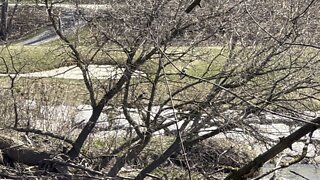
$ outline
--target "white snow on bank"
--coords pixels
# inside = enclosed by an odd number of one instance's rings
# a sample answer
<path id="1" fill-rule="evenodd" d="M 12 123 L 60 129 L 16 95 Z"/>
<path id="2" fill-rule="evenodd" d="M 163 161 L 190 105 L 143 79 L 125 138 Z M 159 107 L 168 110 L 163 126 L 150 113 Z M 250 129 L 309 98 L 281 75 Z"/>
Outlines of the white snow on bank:
<path id="1" fill-rule="evenodd" d="M 42 106 L 31 100 L 27 100 L 24 106 L 28 106 L 31 111 L 39 111 L 39 115 L 35 117 L 30 116 L 31 123 L 31 127 L 37 129 L 61 133 L 69 132 L 76 135 L 80 128 L 87 123 L 92 114 L 92 107 L 89 105 L 81 105 L 77 107 L 64 105 L 54 106 Z M 91 134 L 96 138 L 104 138 L 108 136 L 124 136 L 134 132 L 122 112 L 122 108 L 107 107 L 100 116 L 95 127 L 102 131 L 96 131 Z M 236 128 L 231 131 L 220 133 L 213 137 L 217 139 L 232 139 L 239 143 L 239 145 L 244 144 L 251 146 L 254 151 L 259 155 L 269 149 L 272 145 L 265 144 L 256 139 L 256 134 L 249 134 L 246 129 Z M 264 124 L 253 124 L 255 123 L 249 125 L 262 135 L 264 140 L 268 143 L 272 139 L 274 143 L 280 142 L 280 139 L 287 136 L 299 128 L 299 126 L 293 126 L 282 123 Z M 296 142 L 292 145 L 292 149 L 287 148 L 280 154 L 293 156 L 301 153 L 304 146 L 305 137 L 300 141 Z M 160 116 L 164 124 L 172 122 L 175 122 L 173 109 L 166 109 Z M 134 121 L 143 128 L 144 126 L 141 115 L 136 108 L 128 108 L 130 114 Z M 316 157 L 318 163 L 320 158 L 317 148 L 312 143 L 308 147 L 307 157 Z M 162 129 L 154 133 L 154 135 L 164 135 L 168 132 L 173 132 L 177 130 L 176 124 L 174 123 L 165 129 L 167 130 Z M 204 128 L 199 130 L 199 135 L 203 135 L 211 132 L 218 128 L 214 126 Z M 320 140 L 320 131 L 316 130 L 313 134 L 313 140 Z M 156 106 L 151 109 L 152 117 L 159 111 L 160 107 Z M 177 122 L 178 128 L 182 127 L 183 121 Z M 108 111 L 112 108 L 115 114 L 109 114 Z M 187 126 L 188 130 L 192 124 L 192 121 Z"/>
<path id="2" fill-rule="evenodd" d="M 78 124 L 82 124 L 83 125 L 87 123 L 92 115 L 92 107 L 89 105 L 81 105 L 77 107 L 77 112 L 74 118 L 74 123 Z M 106 114 L 105 113 L 101 113 L 96 125 L 96 127 L 103 128 L 107 128 L 109 124 L 108 122 L 108 118 Z"/>

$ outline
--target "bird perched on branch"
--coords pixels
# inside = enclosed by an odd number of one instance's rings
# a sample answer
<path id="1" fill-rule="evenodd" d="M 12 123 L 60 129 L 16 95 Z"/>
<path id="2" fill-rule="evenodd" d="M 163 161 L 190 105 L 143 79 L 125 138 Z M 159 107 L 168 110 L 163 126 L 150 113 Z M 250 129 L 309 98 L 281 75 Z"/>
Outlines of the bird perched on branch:
<path id="1" fill-rule="evenodd" d="M 185 11 L 186 13 L 190 13 L 196 6 L 199 6 L 201 8 L 200 2 L 202 1 L 200 0 L 194 0 L 192 4 L 191 3 Z"/>
<path id="2" fill-rule="evenodd" d="M 143 91 L 142 93 L 138 95 L 133 103 L 135 104 L 136 103 L 144 99 L 146 95 L 145 91 L 144 93 Z"/>
<path id="3" fill-rule="evenodd" d="M 186 72 L 186 68 L 184 68 L 180 71 L 179 76 L 181 80 L 187 75 Z"/>

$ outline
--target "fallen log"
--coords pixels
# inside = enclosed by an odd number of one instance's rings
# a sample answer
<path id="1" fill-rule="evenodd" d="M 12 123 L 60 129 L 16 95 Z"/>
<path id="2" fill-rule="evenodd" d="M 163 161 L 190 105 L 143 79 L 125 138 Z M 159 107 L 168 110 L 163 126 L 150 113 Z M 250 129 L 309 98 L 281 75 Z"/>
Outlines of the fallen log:
<path id="1" fill-rule="evenodd" d="M 21 163 L 32 166 L 34 165 L 38 165 L 45 159 L 50 159 L 53 155 L 49 153 L 38 149 L 26 146 L 26 145 L 18 140 L 15 140 L 9 137 L 4 136 L 0 134 L 0 148 L 2 152 L 3 157 L 4 155 L 8 157 L 11 161 Z"/>

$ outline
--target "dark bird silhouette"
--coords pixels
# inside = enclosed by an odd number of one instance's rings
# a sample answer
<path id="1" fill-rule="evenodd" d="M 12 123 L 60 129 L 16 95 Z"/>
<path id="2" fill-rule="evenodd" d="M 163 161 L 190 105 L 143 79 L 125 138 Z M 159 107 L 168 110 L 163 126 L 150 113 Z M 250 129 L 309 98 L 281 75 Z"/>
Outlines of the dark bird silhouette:
<path id="1" fill-rule="evenodd" d="M 192 4 L 191 3 L 185 11 L 186 13 L 190 13 L 196 6 L 202 7 L 201 6 L 200 4 L 201 0 L 194 0 Z"/>
<path id="2" fill-rule="evenodd" d="M 186 76 L 186 69 L 184 68 L 180 71 L 179 76 L 181 80 Z"/>
<path id="3" fill-rule="evenodd" d="M 146 94 L 147 93 L 143 92 L 137 96 L 135 101 L 133 102 L 134 104 L 138 102 L 139 101 L 143 100 L 145 98 Z"/>

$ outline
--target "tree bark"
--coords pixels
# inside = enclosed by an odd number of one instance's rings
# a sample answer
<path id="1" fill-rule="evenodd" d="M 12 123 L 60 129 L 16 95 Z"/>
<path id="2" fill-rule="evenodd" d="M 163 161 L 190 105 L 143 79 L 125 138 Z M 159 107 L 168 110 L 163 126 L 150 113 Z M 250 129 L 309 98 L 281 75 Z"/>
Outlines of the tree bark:
<path id="1" fill-rule="evenodd" d="M 8 4 L 7 0 L 2 0 L 1 9 L 1 29 L 0 34 L 1 32 L 1 38 L 3 41 L 7 41 L 7 22 L 8 8 Z"/>
<path id="2" fill-rule="evenodd" d="M 309 123 L 300 128 L 290 135 L 280 140 L 281 141 L 264 153 L 255 158 L 255 159 L 244 166 L 238 170 L 233 172 L 224 179 L 229 180 L 236 180 L 245 179 L 251 175 L 255 172 L 258 171 L 260 167 L 262 167 L 264 163 L 265 163 L 287 148 L 290 148 L 293 143 L 297 141 L 304 136 L 314 131 L 320 127 L 315 124 L 320 124 L 320 116 Z"/>
<path id="3" fill-rule="evenodd" d="M 189 13 L 197 6 L 201 7 L 200 2 L 202 1 L 200 0 L 194 0 L 192 4 L 189 5 L 185 11 L 187 13 Z"/>
<path id="4" fill-rule="evenodd" d="M 126 162 L 130 161 L 137 157 L 148 144 L 150 142 L 151 138 L 151 134 L 147 134 L 145 137 L 145 139 L 143 139 L 131 150 L 123 156 L 118 159 L 115 164 L 109 171 L 107 175 L 111 177 L 115 177 L 119 172 L 123 166 L 124 166 Z"/>
<path id="5" fill-rule="evenodd" d="M 171 145 L 159 158 L 154 161 L 141 171 L 140 172 L 135 178 L 135 180 L 143 180 L 147 175 L 147 174 L 151 172 L 158 167 L 164 162 L 173 154 L 181 150 L 181 141 L 179 137 L 178 136 L 172 145 L 171 143 Z"/>
<path id="6" fill-rule="evenodd" d="M 72 147 L 68 153 L 67 153 L 70 158 L 73 159 L 74 159 L 79 156 L 80 152 L 81 149 L 84 143 L 88 136 L 92 131 L 95 126 L 97 121 L 100 116 L 101 113 L 104 106 L 102 105 L 100 106 L 94 107 L 93 110 L 92 114 L 88 122 L 82 130 L 78 136 L 78 137 L 75 142 L 74 142 Z"/>

